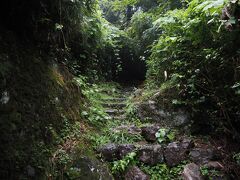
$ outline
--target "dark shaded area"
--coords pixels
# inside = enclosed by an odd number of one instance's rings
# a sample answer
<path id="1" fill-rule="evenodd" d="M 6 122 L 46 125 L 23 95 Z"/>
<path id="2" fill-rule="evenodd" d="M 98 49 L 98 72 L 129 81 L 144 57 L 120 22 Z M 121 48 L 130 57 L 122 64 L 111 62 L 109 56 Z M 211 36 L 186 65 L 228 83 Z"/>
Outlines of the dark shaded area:
<path id="1" fill-rule="evenodd" d="M 0 102 L 0 129 L 1 133 L 0 140 L 0 179 L 26 179 L 25 177 L 29 175 L 28 169 L 34 169 L 35 173 L 37 177 L 44 173 L 43 167 L 47 167 L 48 158 L 52 155 L 50 149 L 56 145 L 57 139 L 65 127 L 66 121 L 73 123 L 80 118 L 80 109 L 82 101 L 82 95 L 78 87 L 72 81 L 73 76 L 69 73 L 67 68 L 62 65 L 47 63 L 43 60 L 47 59 L 51 62 L 51 58 L 45 54 L 40 55 L 36 49 L 18 44 L 14 41 L 8 41 L 0 35 L 0 48 L 0 58 L 1 66 L 8 64 L 3 77 L 0 73 L 0 89 L 1 95 L 6 91 L 9 97 L 9 102 L 5 103 Z M 11 34 L 5 34 L 5 37 L 14 36 Z"/>
<path id="2" fill-rule="evenodd" d="M 0 140 L 0 179 L 25 179 L 28 174 L 28 167 L 34 168 L 36 176 L 40 177 L 44 170 L 38 167 L 45 166 L 51 153 L 49 149 L 54 147 L 57 139 L 65 127 L 66 118 L 72 123 L 79 119 L 80 115 L 79 112 L 82 100 L 82 95 L 80 90 L 72 81 L 73 77 L 65 66 L 53 63 L 45 63 L 53 58 L 45 54 L 39 54 L 37 49 L 16 43 L 14 35 L 9 33 L 9 34 L 0 35 L 0 58 L 1 66 L 6 68 L 4 75 L 0 73 L 0 89 L 1 95 L 6 91 L 9 97 L 9 102 L 5 103 L 0 102 L 0 129 L 1 133 Z M 13 40 L 7 38 L 12 36 Z"/>
<path id="3" fill-rule="evenodd" d="M 29 176 L 34 173 L 38 180 L 45 172 L 44 167 L 48 167 L 48 163 L 51 152 L 56 146 L 56 142 L 61 136 L 66 122 L 73 123 L 80 120 L 80 107 L 83 101 L 83 96 L 79 88 L 72 81 L 73 77 L 68 68 L 61 62 L 63 58 L 63 50 L 61 50 L 63 40 L 61 33 L 55 30 L 55 24 L 59 22 L 59 0 L 40 0 L 36 1 L 26 0 L 10 0 L 0 2 L 0 102 L 0 129 L 1 133 L 0 140 L 0 179 L 31 179 Z M 10 99 L 4 104 L 2 100 L 4 93 Z"/>
<path id="4" fill-rule="evenodd" d="M 113 63 L 112 61 L 114 75 L 113 76 L 111 80 L 117 81 L 118 82 L 122 84 L 131 85 L 137 85 L 144 81 L 145 79 L 146 74 L 147 70 L 146 61 L 140 59 L 139 54 L 136 53 L 131 46 L 127 45 L 125 45 L 125 47 L 120 50 L 120 54 L 119 59 L 115 59 Z M 120 65 L 121 69 L 119 72 L 118 65 Z"/>
<path id="5" fill-rule="evenodd" d="M 24 39 L 22 38 L 32 39 L 37 36 L 38 38 L 38 33 L 40 30 L 44 30 L 45 32 L 49 31 L 50 25 L 51 24 L 52 26 L 57 19 L 59 17 L 57 9 L 56 10 L 58 4 L 56 0 L 50 1 L 50 2 L 46 0 L 39 1 L 21 0 L 11 0 L 7 1 L 1 1 L 0 4 L 0 25 L 2 31 L 4 27 L 4 30 L 13 31 L 17 34 L 18 38 Z M 51 17 L 51 22 L 50 20 Z"/>
<path id="6" fill-rule="evenodd" d="M 119 74 L 117 80 L 118 82 L 126 84 L 138 84 L 145 80 L 146 69 L 146 65 L 144 61 L 136 60 L 123 60 L 122 65 L 122 70 Z"/>

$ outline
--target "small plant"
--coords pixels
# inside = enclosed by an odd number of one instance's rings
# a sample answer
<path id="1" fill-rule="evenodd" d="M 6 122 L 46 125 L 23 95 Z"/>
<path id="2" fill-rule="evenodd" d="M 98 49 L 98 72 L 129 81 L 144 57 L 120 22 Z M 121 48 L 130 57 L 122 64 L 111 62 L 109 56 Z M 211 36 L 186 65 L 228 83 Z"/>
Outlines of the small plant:
<path id="1" fill-rule="evenodd" d="M 72 163 L 72 158 L 70 156 L 65 150 L 61 149 L 60 149 L 56 152 L 55 157 L 56 159 L 55 160 L 57 167 L 63 169 L 61 168 L 65 168 L 71 161 Z"/>
<path id="2" fill-rule="evenodd" d="M 204 166 L 200 168 L 202 176 L 203 175 L 204 176 L 208 176 L 209 174 L 209 168 L 205 166 Z"/>
<path id="3" fill-rule="evenodd" d="M 104 122 L 104 121 L 109 119 L 109 117 L 104 111 L 102 107 L 90 107 L 89 110 L 89 114 L 87 114 L 85 113 L 87 117 L 88 120 L 93 124 L 98 125 L 100 122 L 100 124 Z"/>
<path id="4" fill-rule="evenodd" d="M 209 169 L 208 167 L 204 166 L 200 168 L 201 174 L 206 177 L 209 177 L 207 178 L 212 179 L 214 177 L 222 176 L 220 175 L 222 174 L 218 171 L 213 169 Z"/>
<path id="5" fill-rule="evenodd" d="M 236 153 L 233 157 L 237 164 L 240 165 L 240 153 Z"/>
<path id="6" fill-rule="evenodd" d="M 110 140 L 108 136 L 96 134 L 94 135 L 95 134 L 91 134 L 90 133 L 89 138 L 92 142 L 93 144 L 93 146 L 96 150 L 98 147 L 102 147 L 101 146 L 110 142 Z"/>
<path id="7" fill-rule="evenodd" d="M 142 164 L 141 168 L 143 171 L 150 175 L 151 179 L 152 180 L 159 180 L 157 179 L 165 180 L 169 180 L 169 170 L 166 164 L 159 164 L 157 165 L 152 167 L 150 166 L 143 166 Z"/>
<path id="8" fill-rule="evenodd" d="M 138 134 L 134 135 L 130 134 L 127 132 L 120 132 L 116 133 L 109 133 L 109 138 L 110 138 L 112 142 L 117 143 L 123 144 L 126 143 L 134 143 L 134 142 L 142 140 L 142 136 L 140 135 L 136 135 Z"/>
<path id="9" fill-rule="evenodd" d="M 179 177 L 181 174 L 185 165 L 188 162 L 183 161 L 182 163 L 175 167 L 171 168 L 170 168 L 165 164 L 158 164 L 155 166 L 147 166 L 142 164 L 141 167 L 141 168 L 145 173 L 149 174 L 151 178 L 149 179 L 154 180 L 168 180 L 179 179 Z"/>
<path id="10" fill-rule="evenodd" d="M 112 165 L 113 165 L 111 169 L 113 174 L 117 174 L 116 173 L 125 171 L 127 168 L 128 167 L 131 165 L 133 165 L 137 164 L 137 162 L 135 158 L 137 154 L 134 152 L 132 152 L 130 153 L 123 158 L 123 159 L 118 161 L 114 161 Z"/>
<path id="11" fill-rule="evenodd" d="M 168 142 L 170 142 L 174 140 L 175 138 L 175 131 L 169 129 L 161 128 L 155 135 L 159 143 Z"/>
<path id="12" fill-rule="evenodd" d="M 126 112 L 129 117 L 135 116 L 136 110 L 136 109 L 133 103 L 129 101 L 128 101 L 126 105 Z"/>
<path id="13" fill-rule="evenodd" d="M 170 172 L 170 177 L 174 177 L 172 178 L 176 177 L 179 177 L 183 171 L 184 167 L 187 163 L 188 162 L 184 161 L 182 163 L 177 166 L 170 169 L 169 174 Z"/>
<path id="14" fill-rule="evenodd" d="M 66 173 L 67 177 L 70 179 L 78 179 L 81 175 L 81 170 L 78 168 L 71 168 L 73 167 L 69 168 L 67 172 Z"/>

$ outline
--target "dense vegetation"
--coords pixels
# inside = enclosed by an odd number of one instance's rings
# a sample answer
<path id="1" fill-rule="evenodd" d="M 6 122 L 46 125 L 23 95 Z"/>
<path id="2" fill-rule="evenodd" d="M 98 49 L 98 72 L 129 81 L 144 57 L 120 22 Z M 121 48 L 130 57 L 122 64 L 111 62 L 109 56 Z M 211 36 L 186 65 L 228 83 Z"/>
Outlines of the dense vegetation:
<path id="1" fill-rule="evenodd" d="M 205 1 L 201 2 L 197 1 L 191 1 L 186 9 L 169 11 L 162 17 L 153 22 L 163 32 L 157 42 L 152 45 L 152 52 L 148 62 L 149 70 L 147 75 L 149 80 L 153 80 L 158 83 L 164 82 L 164 75 L 162 72 L 166 71 L 168 74 L 167 80 L 172 88 L 176 89 L 178 93 L 178 97 L 172 101 L 177 105 L 183 105 L 189 107 L 195 115 L 196 123 L 203 123 L 206 127 L 206 122 L 216 130 L 216 128 L 223 128 L 234 135 L 238 136 L 239 129 L 238 112 L 238 105 L 239 97 L 238 92 L 239 70 L 238 64 L 239 42 L 239 28 L 233 12 L 230 26 L 233 30 L 229 31 L 224 28 L 224 22 L 220 21 L 223 6 L 223 1 Z M 204 113 L 206 121 L 202 120 Z M 210 117 L 211 121 L 207 121 Z M 199 112 L 201 116 L 199 119 Z"/>
<path id="2" fill-rule="evenodd" d="M 177 106 L 185 106 L 189 108 L 194 115 L 195 123 L 200 124 L 208 125 L 215 130 L 219 128 L 235 136 L 239 136 L 238 112 L 239 90 L 239 64 L 238 60 L 239 52 L 239 8 L 238 1 L 229 2 L 221 0 L 215 1 L 193 1 L 189 2 L 171 1 L 135 1 L 102 1 L 103 11 L 106 19 L 120 28 L 125 30 L 135 45 L 134 49 L 138 58 L 146 62 L 148 67 L 147 76 L 147 87 L 158 87 L 163 86 L 167 88 L 176 90 L 172 98 L 173 104 Z"/>
<path id="3" fill-rule="evenodd" d="M 78 138 L 85 142 L 88 137 L 81 137 L 91 126 L 102 127 L 107 117 L 97 99 L 106 95 L 98 94 L 104 88 L 97 83 L 104 81 L 110 81 L 138 83 L 145 81 L 142 86 L 144 92 L 150 96 L 155 92 L 160 90 L 163 98 L 167 99 L 170 108 L 182 107 L 187 109 L 192 116 L 191 129 L 193 133 L 200 133 L 204 131 L 226 135 L 236 140 L 240 139 L 240 114 L 239 110 L 240 80 L 240 22 L 240 2 L 236 0 L 188 0 L 184 1 L 176 0 L 83 0 L 39 0 L 35 1 L 19 0 L 0 1 L 0 112 L 1 150 L 0 177 L 12 179 L 19 177 L 24 179 L 27 175 L 26 169 L 36 168 L 39 176 L 57 178 L 69 160 L 58 152 L 57 147 L 69 142 L 69 137 Z M 56 154 L 56 150 L 60 158 L 53 162 L 51 158 Z"/>

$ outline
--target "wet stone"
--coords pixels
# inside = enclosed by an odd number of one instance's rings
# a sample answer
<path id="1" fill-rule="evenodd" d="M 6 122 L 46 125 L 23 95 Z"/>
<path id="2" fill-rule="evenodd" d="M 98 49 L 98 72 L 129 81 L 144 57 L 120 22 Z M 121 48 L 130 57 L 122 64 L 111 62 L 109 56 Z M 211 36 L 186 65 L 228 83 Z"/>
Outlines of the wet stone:
<path id="1" fill-rule="evenodd" d="M 186 180 L 203 180 L 203 178 L 201 174 L 200 167 L 194 163 L 189 163 L 191 164 L 187 164 L 184 168 L 182 175 L 183 179 Z"/>
<path id="2" fill-rule="evenodd" d="M 99 149 L 98 152 L 101 154 L 105 161 L 115 161 L 113 160 L 117 159 L 118 150 L 118 146 L 115 144 L 108 144 L 104 146 Z"/>
<path id="3" fill-rule="evenodd" d="M 112 180 L 114 179 L 106 166 L 105 166 L 100 162 L 96 159 L 95 159 L 88 157 L 81 157 L 74 162 L 71 169 L 75 171 L 74 176 L 70 178 L 80 180 Z"/>
<path id="4" fill-rule="evenodd" d="M 156 134 L 160 128 L 160 126 L 156 125 L 151 125 L 153 126 L 148 126 L 140 128 L 142 129 L 142 135 L 145 139 L 147 141 L 151 142 L 155 142 L 157 140 L 156 135 Z"/>
<path id="5" fill-rule="evenodd" d="M 124 144 L 120 145 L 112 144 L 108 144 L 104 146 L 99 149 L 98 151 L 102 156 L 105 161 L 109 161 L 110 162 L 112 161 L 121 159 L 128 154 L 134 151 L 137 148 L 134 145 L 130 144 Z"/>
<path id="6" fill-rule="evenodd" d="M 162 149 L 161 145 L 146 145 L 142 147 L 141 147 L 138 152 L 138 159 L 145 164 L 152 166 L 153 166 L 159 163 L 163 163 L 164 162 L 163 147 Z"/>
<path id="7" fill-rule="evenodd" d="M 216 161 L 210 161 L 206 164 L 204 165 L 210 169 L 220 170 L 224 169 L 224 167 L 220 162 Z"/>
<path id="8" fill-rule="evenodd" d="M 147 175 L 136 166 L 132 166 L 134 167 L 129 168 L 126 174 L 125 175 L 124 179 L 127 180 L 150 180 L 150 177 Z"/>
<path id="9" fill-rule="evenodd" d="M 190 159 L 197 164 L 207 164 L 210 160 L 214 160 L 214 150 L 210 148 L 193 148 L 195 149 L 191 150 L 189 156 L 190 154 Z"/>
<path id="10" fill-rule="evenodd" d="M 116 128 L 112 129 L 112 131 L 117 133 L 120 132 L 126 132 L 130 134 L 131 135 L 138 135 L 138 134 L 140 135 L 142 131 L 142 130 L 134 125 L 124 125 L 120 126 Z"/>
<path id="11" fill-rule="evenodd" d="M 189 150 L 192 146 L 192 141 L 188 139 L 185 139 L 181 142 L 177 142 L 169 143 L 167 147 L 166 147 L 164 151 L 164 155 L 166 162 L 167 165 L 171 167 L 175 166 L 182 162 L 184 160 L 186 160 L 189 152 Z"/>
<path id="12" fill-rule="evenodd" d="M 122 144 L 124 145 L 120 145 L 118 146 L 118 150 L 117 154 L 118 152 L 118 157 L 116 158 L 120 159 L 124 158 L 126 155 L 134 151 L 136 148 L 134 145 L 130 144 Z"/>
<path id="13" fill-rule="evenodd" d="M 27 171 L 27 175 L 30 177 L 34 177 L 36 173 L 34 168 L 32 166 L 28 165 L 26 169 Z"/>

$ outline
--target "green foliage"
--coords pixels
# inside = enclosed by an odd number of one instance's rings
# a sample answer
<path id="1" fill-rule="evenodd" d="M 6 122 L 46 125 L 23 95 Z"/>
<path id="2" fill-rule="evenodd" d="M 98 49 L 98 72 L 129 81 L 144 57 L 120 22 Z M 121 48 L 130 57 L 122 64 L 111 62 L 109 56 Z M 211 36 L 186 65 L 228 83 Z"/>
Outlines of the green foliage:
<path id="1" fill-rule="evenodd" d="M 137 163 L 136 158 L 135 158 L 137 154 L 134 152 L 132 152 L 130 153 L 123 158 L 123 159 L 118 161 L 114 161 L 112 164 L 112 168 L 111 169 L 113 174 L 124 172 L 128 167 L 136 164 Z"/>
<path id="2" fill-rule="evenodd" d="M 72 138 L 79 138 L 81 125 L 75 121 L 82 117 L 88 122 L 97 126 L 104 127 L 104 136 L 92 136 L 96 147 L 108 142 L 125 143 L 131 143 L 141 140 L 140 136 L 130 135 L 126 132 L 111 132 L 111 128 L 122 122 L 106 123 L 109 117 L 104 111 L 100 100 L 108 97 L 107 93 L 102 91 L 105 87 L 90 83 L 105 79 L 115 79 L 122 70 L 123 61 L 129 61 L 133 59 L 147 61 L 148 68 L 147 77 L 147 90 L 156 87 L 164 90 L 174 88 L 175 97 L 171 100 L 173 106 L 183 106 L 188 108 L 194 116 L 194 123 L 203 122 L 202 112 L 211 118 L 210 124 L 214 128 L 218 127 L 236 136 L 240 133 L 239 110 L 240 79 L 239 70 L 240 40 L 239 29 L 236 12 L 240 5 L 233 2 L 229 4 L 231 18 L 224 20 L 220 20 L 222 10 L 229 1 L 221 0 L 194 0 L 181 2 L 174 0 L 167 1 L 163 0 L 122 0 L 101 1 L 91 0 L 55 0 L 49 1 L 43 0 L 35 1 L 17 0 L 13 3 L 7 3 L 0 6 L 1 34 L 0 39 L 1 43 L 0 67 L 1 91 L 9 90 L 10 98 L 9 104 L 1 111 L 1 129 L 3 153 L 2 161 L 14 163 L 1 168 L 3 172 L 23 173 L 29 163 L 37 169 L 37 174 L 45 171 L 46 160 L 53 152 L 54 146 L 62 144 Z M 169 169 L 164 165 L 159 165 L 155 167 L 144 167 L 155 179 L 165 179 L 178 174 L 178 169 Z M 59 149 L 56 154 L 56 166 L 50 174 L 58 174 L 72 160 L 65 150 Z M 74 74 L 80 76 L 74 80 L 75 84 L 67 80 L 71 75 L 62 76 L 63 67 L 52 69 L 49 64 L 59 63 L 68 67 Z M 160 143 L 172 141 L 174 137 L 173 131 L 161 129 L 156 135 Z M 135 155 L 128 155 L 124 160 L 115 163 L 114 171 L 123 171 L 134 159 Z M 132 104 L 128 104 L 127 109 L 130 122 L 139 123 L 135 116 L 135 110 Z M 104 20 L 103 15 L 112 21 L 117 27 Z M 144 94 L 146 99 L 152 95 L 153 91 Z M 231 27 L 230 31 L 224 30 L 224 25 Z M 239 155 L 235 154 L 234 158 L 239 163 Z M 203 174 L 208 174 L 209 170 L 203 168 Z M 111 87 L 106 87 L 111 91 L 116 91 Z M 36 48 L 29 47 L 36 44 Z"/>
<path id="3" fill-rule="evenodd" d="M 98 134 L 89 134 L 88 138 L 91 140 L 92 144 L 92 146 L 96 149 L 104 145 L 105 144 L 107 144 L 111 142 L 110 138 L 106 135 Z"/>
<path id="4" fill-rule="evenodd" d="M 157 135 L 155 135 L 159 143 L 168 142 L 172 142 L 175 138 L 175 131 L 168 129 L 161 128 L 156 134 Z"/>
<path id="5" fill-rule="evenodd" d="M 163 179 L 164 180 L 169 179 L 169 178 L 168 174 L 169 170 L 166 164 L 159 164 L 157 165 L 152 167 L 148 166 L 142 166 L 143 171 L 150 175 L 151 176 L 151 180 Z"/>
<path id="6" fill-rule="evenodd" d="M 121 132 L 117 133 L 109 134 L 111 142 L 122 144 L 133 143 L 139 141 L 143 139 L 140 135 L 132 135 L 127 132 Z"/>
<path id="7" fill-rule="evenodd" d="M 66 174 L 69 179 L 76 179 L 80 177 L 81 175 L 81 170 L 80 172 L 79 168 L 69 168 L 67 172 L 66 173 Z"/>
<path id="8" fill-rule="evenodd" d="M 113 131 L 112 128 L 117 126 L 117 124 L 112 124 L 108 123 L 104 125 L 106 126 L 101 134 L 90 134 L 89 136 L 89 140 L 90 138 L 92 142 L 94 147 L 97 148 L 102 146 L 103 145 L 112 142 L 110 143 L 123 144 L 129 144 L 143 140 L 142 136 L 140 135 L 129 134 L 129 133 L 124 131 L 118 132 Z"/>
<path id="9" fill-rule="evenodd" d="M 103 26 L 105 30 L 103 31 L 104 39 L 102 58 L 104 59 L 103 66 L 103 68 L 102 68 L 105 72 L 104 76 L 109 79 L 114 80 L 122 70 L 122 66 L 123 60 L 131 60 L 134 56 L 134 43 L 132 39 L 127 35 L 127 33 L 110 24 L 106 22 L 105 22 Z"/>
<path id="10" fill-rule="evenodd" d="M 138 0 L 125 0 L 119 1 L 121 0 L 116 0 L 116 2 L 115 0 L 113 4 L 116 11 L 117 10 L 125 10 L 128 6 L 132 6 L 136 4 Z"/>
<path id="11" fill-rule="evenodd" d="M 45 172 L 46 177 L 51 177 L 58 178 L 62 176 L 62 172 L 64 172 L 70 175 L 74 176 L 74 173 L 78 173 L 73 169 L 68 169 L 69 165 L 70 167 L 71 165 L 74 160 L 73 154 L 69 152 L 76 148 L 77 147 L 73 146 L 74 142 L 76 142 L 76 139 L 80 140 L 83 136 L 81 130 L 81 123 L 79 122 L 75 122 L 75 124 L 71 124 L 65 117 L 64 120 L 64 128 L 61 130 L 60 135 L 57 135 L 55 131 L 56 137 L 56 142 L 55 142 L 58 147 L 56 150 L 45 149 L 46 153 L 45 151 L 41 156 L 46 156 L 47 151 L 50 155 L 51 152 L 51 156 L 48 163 L 45 162 L 45 166 L 44 167 L 40 167 L 38 168 L 42 168 Z M 52 131 L 54 131 L 54 129 L 50 127 L 47 127 Z M 37 146 L 38 150 L 39 150 L 43 147 L 41 147 Z M 71 147 L 67 148 L 66 147 L 70 145 L 70 146 Z M 35 163 L 38 164 L 39 162 Z"/>
<path id="12" fill-rule="evenodd" d="M 128 100 L 127 105 L 126 103 L 126 107 L 125 111 L 126 109 L 126 114 L 128 118 L 133 120 L 136 119 L 136 109 L 135 104 L 130 101 L 132 100 Z"/>
<path id="13" fill-rule="evenodd" d="M 160 180 L 158 179 L 166 180 L 179 179 L 179 175 L 180 177 L 183 170 L 184 166 L 186 163 L 187 162 L 182 162 L 181 164 L 175 167 L 171 168 L 167 167 L 167 165 L 165 164 L 159 164 L 155 166 L 148 166 L 142 165 L 141 168 L 143 171 L 149 175 L 151 180 Z"/>
<path id="14" fill-rule="evenodd" d="M 210 178 L 208 179 L 213 179 L 215 177 L 221 177 L 221 173 L 217 170 L 213 169 L 209 169 L 208 167 L 204 166 L 200 168 L 201 174 L 204 176 Z"/>
<path id="15" fill-rule="evenodd" d="M 143 34 L 143 32 L 151 27 L 152 27 L 152 21 L 151 14 L 149 14 L 140 10 L 136 12 L 133 16 L 131 20 L 131 26 L 129 30 L 130 35 L 136 39 L 138 39 L 140 40 Z"/>
<path id="16" fill-rule="evenodd" d="M 237 164 L 240 165 L 240 153 L 236 153 L 233 157 Z"/>
<path id="17" fill-rule="evenodd" d="M 236 122 L 237 102 L 239 99 L 238 92 L 239 72 L 236 64 L 239 48 L 239 29 L 229 32 L 224 29 L 220 20 L 221 13 L 226 1 L 222 0 L 216 1 L 205 1 L 191 0 L 185 8 L 167 11 L 165 14 L 160 16 L 153 23 L 154 27 L 159 29 L 162 33 L 152 45 L 151 54 L 147 62 L 148 66 L 147 79 L 148 83 L 159 86 L 167 80 L 176 90 L 175 94 L 176 98 L 172 99 L 173 106 L 181 106 L 190 107 L 190 109 L 196 116 L 195 122 L 199 124 L 199 120 L 197 119 L 198 113 L 203 112 L 207 104 L 207 110 L 206 115 L 213 120 L 200 123 L 210 123 L 212 127 L 224 126 L 225 130 L 231 129 L 234 135 L 240 130 L 234 126 L 240 122 Z M 221 123 L 218 119 L 224 119 Z M 164 72 L 168 72 L 166 77 Z"/>
<path id="18" fill-rule="evenodd" d="M 105 95 L 106 94 L 101 92 L 101 87 L 96 84 L 91 84 L 87 83 L 87 78 L 83 76 L 79 76 L 78 78 L 75 78 L 75 82 L 81 87 L 83 95 L 87 98 L 89 102 L 86 104 L 85 105 L 86 110 L 82 110 L 81 115 L 84 118 L 88 120 L 88 122 L 94 125 L 99 126 L 103 125 L 110 117 L 105 112 L 101 104 L 101 98 L 102 100 Z"/>

